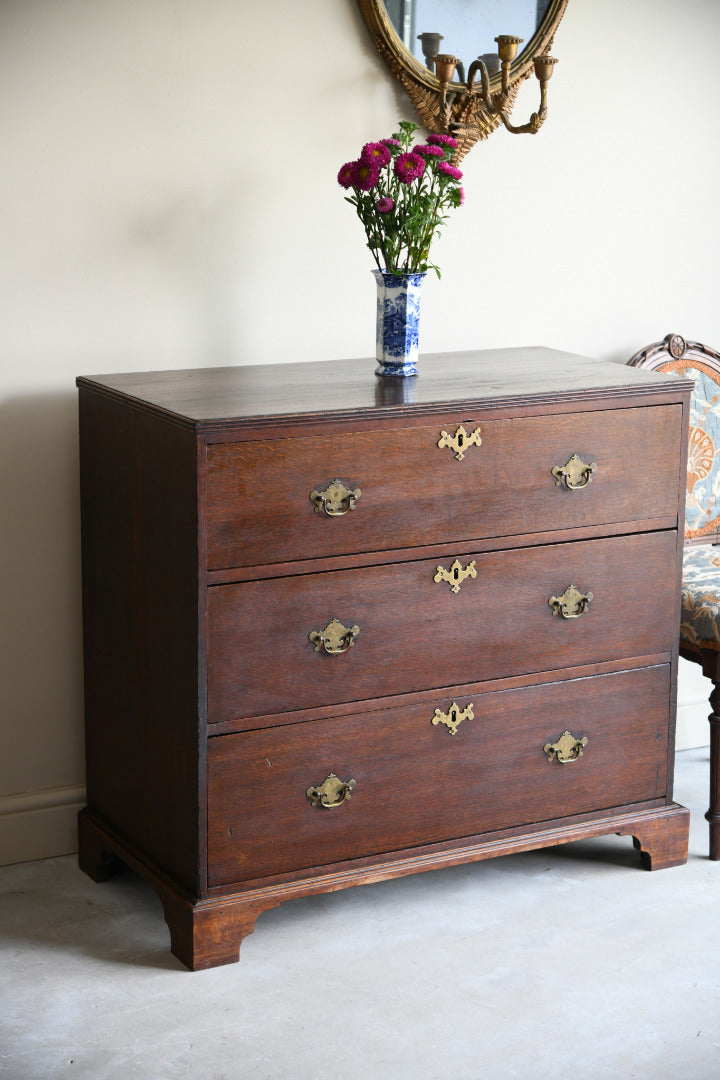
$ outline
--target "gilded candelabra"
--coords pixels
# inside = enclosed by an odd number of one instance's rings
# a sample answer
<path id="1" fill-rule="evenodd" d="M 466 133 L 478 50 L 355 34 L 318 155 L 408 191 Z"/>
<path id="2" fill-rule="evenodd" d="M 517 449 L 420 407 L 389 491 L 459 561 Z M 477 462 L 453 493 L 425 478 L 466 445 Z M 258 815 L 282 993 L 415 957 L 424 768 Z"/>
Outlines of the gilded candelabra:
<path id="1" fill-rule="evenodd" d="M 523 39 L 513 35 L 502 35 L 495 38 L 499 55 L 484 53 L 471 63 L 466 78 L 464 66 L 456 56 L 440 52 L 443 35 L 437 31 L 418 34 L 425 62 L 415 57 L 406 45 L 389 16 L 384 0 L 358 0 L 360 8 L 380 54 L 413 103 L 420 122 L 428 131 L 449 133 L 459 142 L 453 161 L 459 163 L 475 143 L 486 138 L 502 124 L 512 133 L 537 133 L 547 116 L 547 87 L 555 62 L 551 55 L 554 36 L 569 0 L 547 0 L 545 12 L 525 50 L 518 57 L 518 47 Z M 525 124 L 515 125 L 509 120 L 520 86 L 533 72 L 540 83 L 540 105 Z"/>
<path id="2" fill-rule="evenodd" d="M 433 61 L 436 76 L 440 84 L 440 92 L 432 109 L 432 116 L 422 120 L 432 130 L 441 130 L 452 135 L 459 141 L 459 158 L 481 137 L 486 129 L 492 130 L 500 120 L 509 132 L 537 134 L 547 116 L 547 88 L 556 60 L 547 54 L 533 57 L 534 72 L 540 84 L 540 107 L 525 124 L 515 125 L 510 122 L 509 114 L 514 104 L 519 83 L 511 83 L 510 70 L 523 39 L 513 35 L 496 36 L 501 73 L 501 90 L 493 95 L 490 89 L 490 76 L 485 61 L 479 57 L 470 65 L 466 85 L 452 82 L 460 60 L 450 54 L 437 54 Z M 479 90 L 474 83 L 479 72 L 481 81 Z"/>

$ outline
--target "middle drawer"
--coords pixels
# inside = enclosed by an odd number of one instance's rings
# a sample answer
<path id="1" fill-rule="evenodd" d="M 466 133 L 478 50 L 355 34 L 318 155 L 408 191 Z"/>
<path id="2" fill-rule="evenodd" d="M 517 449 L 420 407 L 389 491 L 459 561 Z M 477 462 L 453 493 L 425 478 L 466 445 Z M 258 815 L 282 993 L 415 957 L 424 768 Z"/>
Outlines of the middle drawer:
<path id="1" fill-rule="evenodd" d="M 459 556 L 458 560 L 425 560 L 210 587 L 208 603 L 208 723 L 236 722 L 240 729 L 252 717 L 455 685 L 633 657 L 670 654 L 676 630 L 676 532 L 665 532 Z"/>

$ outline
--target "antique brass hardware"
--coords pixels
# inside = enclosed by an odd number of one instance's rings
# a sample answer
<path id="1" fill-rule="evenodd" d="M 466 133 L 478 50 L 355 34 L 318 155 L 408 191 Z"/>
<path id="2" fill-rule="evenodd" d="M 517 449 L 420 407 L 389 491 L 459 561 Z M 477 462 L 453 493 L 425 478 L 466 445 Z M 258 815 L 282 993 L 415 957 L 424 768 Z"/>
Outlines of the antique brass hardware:
<path id="1" fill-rule="evenodd" d="M 336 478 L 323 491 L 313 490 L 308 496 L 315 506 L 315 511 L 319 513 L 324 511 L 328 517 L 343 516 L 347 513 L 356 509 L 356 504 L 361 495 L 361 490 L 357 488 L 351 490 L 346 487 L 340 479 Z"/>
<path id="2" fill-rule="evenodd" d="M 440 724 L 445 725 L 451 735 L 456 735 L 459 724 L 465 719 L 473 720 L 474 716 L 472 702 L 464 710 L 460 710 L 456 702 L 453 702 L 447 714 L 436 708 L 432 721 L 433 726 Z"/>
<path id="3" fill-rule="evenodd" d="M 337 655 L 345 652 L 354 645 L 355 639 L 360 632 L 359 626 L 346 627 L 334 617 L 323 630 L 311 632 L 308 636 L 316 651 L 323 651 L 330 655 Z"/>
<path id="4" fill-rule="evenodd" d="M 439 448 L 449 447 L 454 453 L 455 457 L 458 461 L 464 460 L 464 453 L 466 449 L 473 445 L 480 447 L 482 441 L 480 435 L 480 428 L 478 427 L 469 435 L 461 424 L 456 430 L 453 436 L 444 430 L 441 431 L 441 437 L 437 444 Z"/>
<path id="5" fill-rule="evenodd" d="M 593 599 L 593 593 L 582 594 L 572 583 L 559 597 L 551 596 L 547 602 L 551 606 L 553 615 L 558 615 L 566 619 L 578 618 L 587 610 L 590 603 Z"/>
<path id="6" fill-rule="evenodd" d="M 345 801 L 350 799 L 351 793 L 356 786 L 355 778 L 347 781 L 341 781 L 334 773 L 330 773 L 320 786 L 311 786 L 307 789 L 306 794 L 313 806 L 319 805 L 326 808 L 334 808 L 341 805 Z"/>
<path id="7" fill-rule="evenodd" d="M 568 490 L 579 490 L 587 486 L 591 481 L 593 474 L 597 469 L 596 463 L 586 464 L 575 453 L 564 466 L 554 466 L 551 471 L 555 479 L 556 486 L 560 486 L 564 483 Z"/>
<path id="8" fill-rule="evenodd" d="M 437 565 L 437 571 L 432 580 L 437 583 L 444 581 L 451 585 L 451 592 L 457 594 L 463 581 L 469 577 L 474 579 L 477 576 L 475 560 L 472 560 L 464 569 L 458 559 L 455 559 L 448 571 L 441 565 Z"/>
<path id="9" fill-rule="evenodd" d="M 588 738 L 583 736 L 579 738 L 566 729 L 554 743 L 547 742 L 542 749 L 550 761 L 555 760 L 561 764 L 569 763 L 578 759 L 582 754 L 584 749 L 588 744 Z"/>

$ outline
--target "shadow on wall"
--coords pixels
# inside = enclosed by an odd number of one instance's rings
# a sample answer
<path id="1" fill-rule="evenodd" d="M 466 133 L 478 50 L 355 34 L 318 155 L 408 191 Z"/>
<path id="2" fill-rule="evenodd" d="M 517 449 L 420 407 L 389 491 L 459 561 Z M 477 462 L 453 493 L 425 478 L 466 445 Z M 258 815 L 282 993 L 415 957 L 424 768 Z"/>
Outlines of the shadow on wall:
<path id="1" fill-rule="evenodd" d="M 83 768 L 80 546 L 77 410 L 75 393 L 69 392 L 13 397 L 0 405 L 0 461 L 4 507 L 0 539 L 0 555 L 6 572 L 3 590 L 0 650 L 0 731 L 3 746 L 0 796 L 83 782 Z"/>

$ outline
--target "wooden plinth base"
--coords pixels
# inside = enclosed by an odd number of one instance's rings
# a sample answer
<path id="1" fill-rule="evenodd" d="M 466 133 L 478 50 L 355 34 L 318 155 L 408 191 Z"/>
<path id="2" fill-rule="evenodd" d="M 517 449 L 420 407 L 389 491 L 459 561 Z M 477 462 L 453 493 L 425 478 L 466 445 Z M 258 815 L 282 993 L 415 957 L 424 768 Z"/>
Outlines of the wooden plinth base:
<path id="1" fill-rule="evenodd" d="M 380 856 L 376 860 L 365 859 L 347 869 L 320 871 L 313 876 L 295 876 L 292 880 L 250 889 L 244 892 L 198 899 L 185 895 L 162 877 L 85 810 L 79 814 L 79 865 L 95 881 L 106 881 L 123 861 L 153 884 L 161 900 L 170 932 L 172 953 L 193 971 L 236 962 L 242 940 L 252 932 L 258 915 L 290 899 L 327 892 L 439 868 L 611 834 L 632 836 L 635 847 L 640 851 L 643 864 L 649 871 L 681 865 L 687 861 L 689 824 L 689 811 L 675 803 L 660 808 L 612 815 L 588 821 L 456 845 L 427 849 L 404 857 Z"/>

